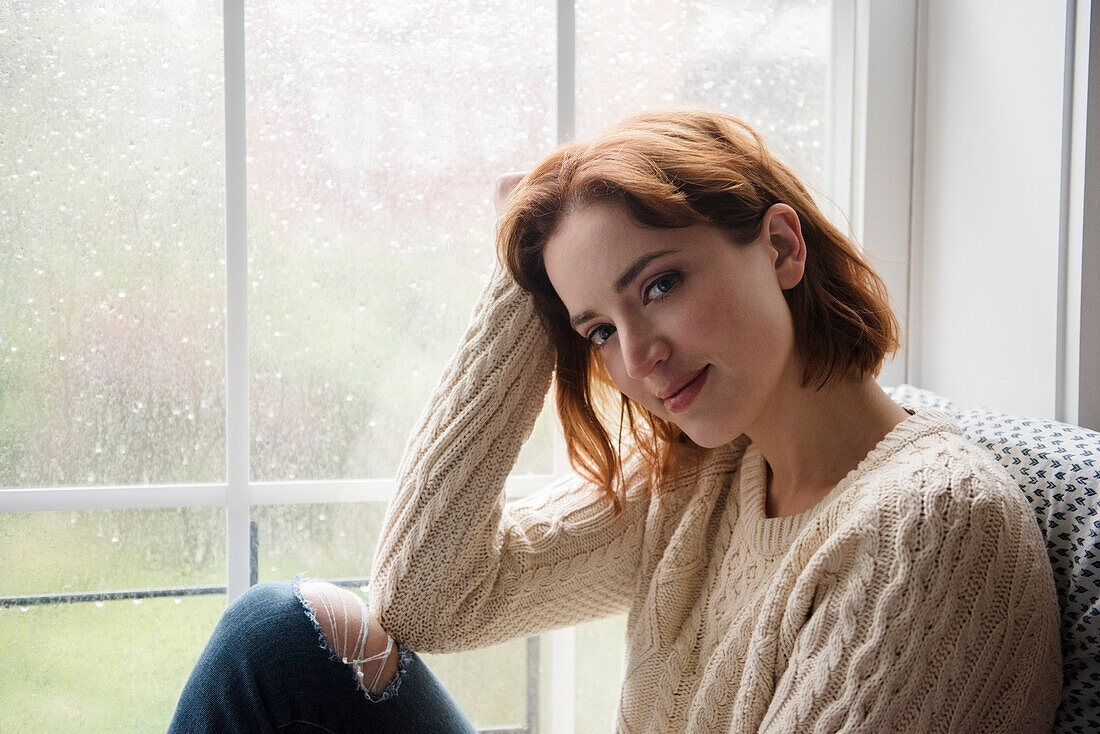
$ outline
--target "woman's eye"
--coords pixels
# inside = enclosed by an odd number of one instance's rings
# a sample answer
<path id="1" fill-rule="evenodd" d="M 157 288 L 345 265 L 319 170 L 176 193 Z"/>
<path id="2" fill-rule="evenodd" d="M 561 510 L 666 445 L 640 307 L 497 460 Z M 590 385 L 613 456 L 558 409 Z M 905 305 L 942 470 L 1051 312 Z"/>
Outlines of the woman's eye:
<path id="1" fill-rule="evenodd" d="M 593 346 L 597 347 L 601 346 L 606 340 L 610 338 L 614 330 L 610 325 L 602 324 L 593 329 L 588 335 L 587 338 Z"/>
<path id="2" fill-rule="evenodd" d="M 673 289 L 677 283 L 679 275 L 670 273 L 661 276 L 654 280 L 647 288 L 645 292 L 647 300 L 655 300 L 660 298 Z"/>
<path id="3" fill-rule="evenodd" d="M 644 292 L 644 299 L 646 303 L 662 298 L 677 286 L 681 278 L 679 273 L 674 272 L 661 275 L 652 281 L 646 288 Z M 607 324 L 600 324 L 587 333 L 586 339 L 596 348 L 601 347 L 614 334 L 615 328 Z"/>

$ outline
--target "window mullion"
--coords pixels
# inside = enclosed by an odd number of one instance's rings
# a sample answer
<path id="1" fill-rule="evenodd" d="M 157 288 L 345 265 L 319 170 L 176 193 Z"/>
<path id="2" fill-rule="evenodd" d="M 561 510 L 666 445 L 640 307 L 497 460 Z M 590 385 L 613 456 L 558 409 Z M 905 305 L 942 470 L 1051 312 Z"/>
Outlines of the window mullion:
<path id="1" fill-rule="evenodd" d="M 223 0 L 225 75 L 226 186 L 226 357 L 227 579 L 227 601 L 231 602 L 247 590 L 250 578 L 249 532 L 250 512 L 249 469 L 247 277 L 246 159 L 244 37 L 244 0 Z"/>
<path id="2" fill-rule="evenodd" d="M 827 100 L 828 112 L 825 175 L 829 201 L 820 202 L 826 209 L 829 216 L 842 230 L 851 234 L 847 220 L 852 216 L 853 138 L 853 125 L 855 85 L 856 0 L 833 0 L 830 7 L 830 41 Z"/>
<path id="3" fill-rule="evenodd" d="M 551 632 L 550 637 L 552 654 L 551 659 L 550 703 L 551 723 L 550 729 L 552 734 L 573 734 L 575 727 L 575 627 L 569 627 Z"/>
<path id="4" fill-rule="evenodd" d="M 885 281 L 895 312 L 903 324 L 909 324 L 910 263 L 914 259 L 912 229 L 915 129 L 915 90 L 917 71 L 917 0 L 878 3 L 871 0 L 833 0 L 831 15 L 830 85 L 828 94 L 830 134 L 827 153 L 827 185 L 839 211 L 826 207 L 831 218 L 866 247 L 872 264 Z M 902 349 L 885 364 L 878 380 L 886 385 L 908 381 L 907 356 L 913 334 L 907 327 Z M 872 104 L 871 100 L 891 100 L 890 104 Z"/>
<path id="5" fill-rule="evenodd" d="M 557 5 L 557 141 L 559 145 L 575 138 L 575 52 L 576 43 L 575 34 L 575 11 L 574 0 L 558 0 Z"/>
<path id="6" fill-rule="evenodd" d="M 861 0 L 858 79 L 858 112 L 854 119 L 858 148 L 854 196 L 857 212 L 852 216 L 858 235 L 870 252 L 872 263 L 885 282 L 895 311 L 902 324 L 909 324 L 910 265 L 912 258 L 913 169 L 918 0 L 896 0 L 890 3 L 879 3 Z M 909 381 L 906 358 L 911 343 L 903 338 L 903 347 L 883 367 L 879 379 L 884 384 L 898 384 Z"/>
<path id="7" fill-rule="evenodd" d="M 225 505 L 226 484 L 205 484 L 93 486 L 33 488 L 16 488 L 0 490 L 0 513 L 121 510 L 142 510 L 187 507 L 218 506 Z"/>

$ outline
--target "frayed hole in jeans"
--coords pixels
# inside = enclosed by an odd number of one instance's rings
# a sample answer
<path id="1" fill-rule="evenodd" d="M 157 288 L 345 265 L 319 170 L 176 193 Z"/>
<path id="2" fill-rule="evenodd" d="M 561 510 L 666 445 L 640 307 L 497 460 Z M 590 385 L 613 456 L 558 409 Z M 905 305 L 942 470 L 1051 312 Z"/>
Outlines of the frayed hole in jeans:
<path id="1" fill-rule="evenodd" d="M 295 595 L 317 632 L 320 646 L 326 651 L 331 659 L 344 663 L 361 690 L 371 702 L 381 702 L 396 695 L 404 672 L 408 654 L 387 634 L 385 645 L 375 653 L 367 653 L 370 618 L 368 606 L 361 597 L 326 582 L 310 579 L 300 574 L 295 577 L 293 586 Z M 379 691 L 384 669 L 395 653 L 397 658 L 397 669 L 390 681 Z M 309 599 L 302 589 L 307 583 Z M 332 634 L 326 636 L 326 629 Z"/>

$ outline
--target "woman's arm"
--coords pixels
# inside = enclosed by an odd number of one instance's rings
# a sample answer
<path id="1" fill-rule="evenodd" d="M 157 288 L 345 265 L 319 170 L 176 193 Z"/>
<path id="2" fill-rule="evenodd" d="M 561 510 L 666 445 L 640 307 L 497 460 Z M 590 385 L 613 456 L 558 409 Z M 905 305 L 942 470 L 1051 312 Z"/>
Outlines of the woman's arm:
<path id="1" fill-rule="evenodd" d="M 613 520 L 610 503 L 595 487 L 576 478 L 560 482 L 521 502 L 505 505 L 504 483 L 540 411 L 552 373 L 553 351 L 530 298 L 499 265 L 477 304 L 462 345 L 445 370 L 406 447 L 376 553 L 371 588 L 371 604 L 387 632 L 414 650 L 440 652 L 474 648 L 627 610 L 633 590 L 647 504 L 645 492 L 629 492 L 627 513 Z"/>
<path id="2" fill-rule="evenodd" d="M 1014 487 L 1001 487 L 987 477 L 952 478 L 953 485 L 929 494 L 912 493 L 884 506 L 870 507 L 846 531 L 831 537 L 807 571 L 813 580 L 801 598 L 811 599 L 806 622 L 797 633 L 788 663 L 759 730 L 775 732 L 1049 732 L 1060 696 L 1061 676 L 1058 609 L 1050 564 L 1033 513 Z"/>

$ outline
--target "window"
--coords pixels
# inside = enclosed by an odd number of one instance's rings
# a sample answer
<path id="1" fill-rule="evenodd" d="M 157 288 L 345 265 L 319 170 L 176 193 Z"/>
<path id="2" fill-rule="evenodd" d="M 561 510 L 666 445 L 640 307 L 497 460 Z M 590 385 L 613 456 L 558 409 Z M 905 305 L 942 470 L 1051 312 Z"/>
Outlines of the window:
<path id="1" fill-rule="evenodd" d="M 392 477 L 409 430 L 458 340 L 492 262 L 490 185 L 497 173 L 528 167 L 572 132 L 583 138 L 641 107 L 689 101 L 722 106 L 756 125 L 803 176 L 824 190 L 828 177 L 831 6 L 823 0 L 787 2 L 474 0 L 453 3 L 251 2 L 243 5 L 197 0 L 182 9 L 171 3 L 110 1 L 19 4 L 0 31 L 0 181 L 0 488 L 0 648 L 9 664 L 0 669 L 0 730 L 147 730 L 165 727 L 184 681 L 226 602 L 254 579 L 287 579 L 300 570 L 354 584 L 366 580 Z M 429 659 L 478 726 L 518 726 L 539 720 L 544 731 L 607 731 L 615 711 L 625 623 L 619 618 L 466 655 Z M 566 468 L 549 409 L 519 459 L 509 492 L 522 495 Z M 528 671 L 534 684 L 526 691 L 513 684 Z"/>

